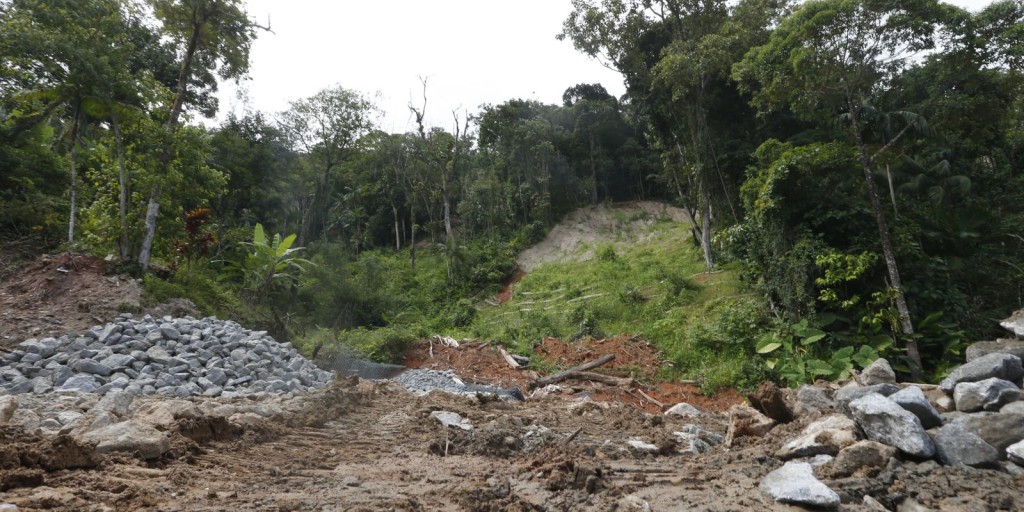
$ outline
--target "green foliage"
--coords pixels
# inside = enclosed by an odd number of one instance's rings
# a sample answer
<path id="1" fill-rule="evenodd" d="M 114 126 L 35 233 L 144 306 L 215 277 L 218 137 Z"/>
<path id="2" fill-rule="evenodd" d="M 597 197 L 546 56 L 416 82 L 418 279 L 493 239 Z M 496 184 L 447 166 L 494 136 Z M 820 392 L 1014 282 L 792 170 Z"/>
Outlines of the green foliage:
<path id="1" fill-rule="evenodd" d="M 221 276 L 222 280 L 237 279 L 241 281 L 242 289 L 248 292 L 251 302 L 255 304 L 263 304 L 274 289 L 287 285 L 294 286 L 298 284 L 300 275 L 306 266 L 313 263 L 293 255 L 303 248 L 292 246 L 296 238 L 294 234 L 282 238 L 280 234 L 276 234 L 271 238 L 266 236 L 262 225 L 257 223 L 253 231 L 252 241 L 243 243 L 247 248 L 238 261 L 225 261 L 225 269 Z"/>
<path id="2" fill-rule="evenodd" d="M 879 351 L 870 345 L 864 344 L 857 347 L 849 345 L 836 347 L 828 341 L 829 334 L 824 330 L 811 326 L 806 318 L 797 323 L 789 326 L 781 326 L 762 335 L 758 340 L 756 347 L 757 353 L 765 357 L 766 366 L 775 371 L 789 386 L 812 382 L 817 379 L 836 380 L 849 378 L 855 363 L 863 367 L 872 362 L 879 357 Z"/>
<path id="3" fill-rule="evenodd" d="M 233 291 L 222 284 L 211 270 L 201 263 L 182 265 L 166 280 L 147 273 L 143 278 L 143 303 L 150 306 L 166 302 L 172 299 L 183 298 L 191 300 L 203 314 L 233 319 L 240 322 L 259 321 L 254 313 L 243 308 L 241 303 Z"/>

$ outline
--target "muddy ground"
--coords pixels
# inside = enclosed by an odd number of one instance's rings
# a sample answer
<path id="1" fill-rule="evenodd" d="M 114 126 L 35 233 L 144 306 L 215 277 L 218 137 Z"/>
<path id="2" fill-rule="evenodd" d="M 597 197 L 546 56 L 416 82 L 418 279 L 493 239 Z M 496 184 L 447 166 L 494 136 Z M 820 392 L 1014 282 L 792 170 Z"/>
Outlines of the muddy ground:
<path id="1" fill-rule="evenodd" d="M 617 385 L 582 379 L 566 380 L 559 391 L 521 403 L 435 393 L 418 398 L 394 384 L 340 379 L 329 389 L 301 397 L 302 408 L 254 425 L 198 425 L 181 422 L 173 432 L 174 448 L 161 459 L 147 462 L 132 454 L 95 455 L 65 438 L 42 437 L 11 426 L 0 426 L 0 504 L 15 504 L 19 510 L 268 510 L 469 510 L 473 511 L 590 510 L 705 510 L 709 511 L 804 510 L 777 503 L 757 488 L 762 477 L 783 463 L 773 454 L 810 419 L 774 428 L 765 438 L 741 437 L 733 447 L 718 446 L 703 455 L 683 454 L 672 433 L 691 423 L 717 434 L 726 434 L 729 407 L 744 400 L 733 391 L 706 398 L 693 384 L 657 382 L 658 353 L 641 339 L 622 337 L 573 343 L 545 339 L 534 354 L 544 368 L 567 367 L 609 352 L 618 356 L 600 372 L 619 380 Z M 41 260 L 0 282 L 0 350 L 32 334 L 62 334 L 109 320 L 127 302 L 138 301 L 137 286 L 120 277 L 103 274 L 97 260 L 62 257 Z M 883 470 L 825 482 L 843 497 L 843 511 L 878 510 L 863 503 L 869 495 L 889 510 L 907 510 L 908 497 L 931 510 L 956 511 L 1021 510 L 1024 506 L 1024 479 L 1003 473 L 895 459 Z M 534 370 L 512 369 L 493 346 L 473 342 L 454 348 L 426 341 L 408 353 L 407 365 L 454 370 L 468 382 L 526 389 L 541 374 Z M 443 427 L 430 413 L 441 410 L 459 413 L 474 425 L 471 431 Z M 676 418 L 661 414 L 668 407 L 683 400 L 706 411 L 697 418 Z M 656 445 L 658 453 L 639 452 L 626 443 L 634 438 Z"/>

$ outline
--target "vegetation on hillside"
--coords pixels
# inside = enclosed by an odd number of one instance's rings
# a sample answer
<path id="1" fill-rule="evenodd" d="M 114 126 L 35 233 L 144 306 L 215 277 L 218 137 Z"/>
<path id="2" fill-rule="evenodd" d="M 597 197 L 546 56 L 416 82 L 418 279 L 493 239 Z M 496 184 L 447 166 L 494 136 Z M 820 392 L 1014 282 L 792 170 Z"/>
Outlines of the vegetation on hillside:
<path id="1" fill-rule="evenodd" d="M 341 339 L 377 358 L 395 357 L 407 341 L 436 332 L 470 335 L 524 348 L 541 336 L 641 332 L 664 349 L 680 374 L 745 385 L 762 376 L 793 382 L 845 375 L 871 357 L 885 355 L 907 374 L 935 379 L 955 361 L 967 341 L 997 335 L 997 321 L 1024 303 L 1024 1 L 998 0 L 974 14 L 934 0 L 739 0 L 574 0 L 560 37 L 622 72 L 628 92 L 616 99 L 598 84 L 569 84 L 559 106 L 515 98 L 473 113 L 455 113 L 450 129 L 424 126 L 426 104 L 409 106 L 418 126 L 408 133 L 386 133 L 373 124 L 375 105 L 362 93 L 334 84 L 278 113 L 253 112 L 208 130 L 197 119 L 216 113 L 216 80 L 245 76 L 251 43 L 262 32 L 237 0 L 0 0 L 0 242 L 113 256 L 124 267 L 144 274 L 152 300 L 183 293 L 207 311 L 248 321 L 312 348 Z M 522 296 L 502 310 L 479 306 L 513 274 L 516 254 L 536 242 L 568 212 L 588 204 L 652 198 L 680 205 L 695 221 L 688 238 L 669 234 L 683 228 L 656 224 L 654 243 L 631 249 L 596 247 L 598 257 L 584 265 L 543 267 L 518 286 L 558 309 L 526 308 Z"/>

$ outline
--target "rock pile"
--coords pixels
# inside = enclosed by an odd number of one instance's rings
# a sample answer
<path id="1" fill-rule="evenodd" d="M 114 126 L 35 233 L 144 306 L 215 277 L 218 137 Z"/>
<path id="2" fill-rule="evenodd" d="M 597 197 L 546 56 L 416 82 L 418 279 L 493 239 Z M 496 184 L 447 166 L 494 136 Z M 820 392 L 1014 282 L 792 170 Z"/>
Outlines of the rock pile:
<path id="1" fill-rule="evenodd" d="M 164 317 L 158 320 L 147 315 L 138 321 L 126 312 L 114 322 L 94 328 L 80 335 L 26 340 L 13 351 L 0 358 L 0 392 L 41 394 L 53 391 L 76 391 L 103 394 L 117 390 L 140 395 L 157 394 L 184 397 L 196 395 L 233 397 L 264 393 L 280 394 L 325 387 L 331 380 L 332 374 L 318 368 L 300 355 L 290 343 L 279 343 L 264 332 L 245 329 L 235 322 L 219 320 L 212 317 L 200 319 Z"/>
<path id="2" fill-rule="evenodd" d="M 953 371 L 937 386 L 911 384 L 897 385 L 886 361 L 880 360 L 872 365 L 871 379 L 851 383 L 825 398 L 805 390 L 797 393 L 796 410 L 823 417 L 807 426 L 799 436 L 785 444 L 775 456 L 789 463 L 764 478 L 761 488 L 780 501 L 830 508 L 839 506 L 835 494 L 826 491 L 802 458 L 825 457 L 826 461 L 815 467 L 813 473 L 833 479 L 847 477 L 856 473 L 872 475 L 893 463 L 893 458 L 915 461 L 933 459 L 940 464 L 993 470 L 1024 476 L 1024 367 L 1018 355 L 1022 341 L 1000 340 L 968 352 L 968 362 Z"/>

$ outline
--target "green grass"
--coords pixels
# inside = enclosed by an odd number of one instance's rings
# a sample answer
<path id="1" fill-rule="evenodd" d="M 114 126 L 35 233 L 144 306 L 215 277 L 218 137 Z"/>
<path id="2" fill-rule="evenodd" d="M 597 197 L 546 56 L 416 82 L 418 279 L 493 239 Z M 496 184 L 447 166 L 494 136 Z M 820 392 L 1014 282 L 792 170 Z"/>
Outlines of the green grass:
<path id="1" fill-rule="evenodd" d="M 674 366 L 663 377 L 697 379 L 708 392 L 729 385 L 752 386 L 761 372 L 752 355 L 752 333 L 765 318 L 759 300 L 745 293 L 735 269 L 727 267 L 717 273 L 706 273 L 699 251 L 692 243 L 688 226 L 666 221 L 656 222 L 648 239 L 632 247 L 605 245 L 580 248 L 581 253 L 592 250 L 596 257 L 584 262 L 543 264 L 515 285 L 511 301 L 497 307 L 483 305 L 464 335 L 505 344 L 520 353 L 528 353 L 543 336 L 553 336 L 568 340 L 583 335 L 639 334 L 661 349 Z"/>

